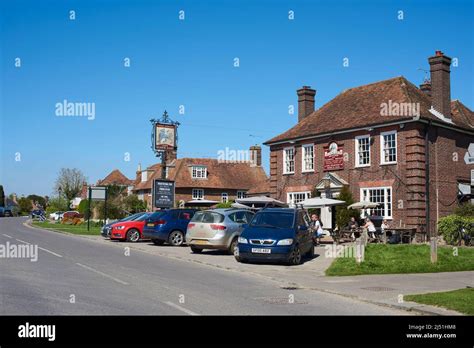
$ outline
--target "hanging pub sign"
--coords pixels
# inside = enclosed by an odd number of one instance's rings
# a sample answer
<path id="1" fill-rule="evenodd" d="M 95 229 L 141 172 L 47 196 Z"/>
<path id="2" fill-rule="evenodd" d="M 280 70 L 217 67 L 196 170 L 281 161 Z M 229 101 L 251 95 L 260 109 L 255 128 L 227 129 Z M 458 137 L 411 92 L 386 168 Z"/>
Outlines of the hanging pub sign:
<path id="1" fill-rule="evenodd" d="M 153 206 L 156 208 L 171 208 L 174 206 L 175 186 L 174 181 L 159 179 L 155 179 L 153 183 Z"/>
<path id="2" fill-rule="evenodd" d="M 343 146 L 339 145 L 335 142 L 331 142 L 326 146 L 324 146 L 324 155 L 323 170 L 326 171 L 340 170 L 344 168 L 344 163 Z"/>
<path id="3" fill-rule="evenodd" d="M 163 123 L 158 122 L 153 125 L 155 126 L 154 133 L 154 151 L 162 151 L 175 150 L 177 146 L 176 141 L 176 124 Z"/>

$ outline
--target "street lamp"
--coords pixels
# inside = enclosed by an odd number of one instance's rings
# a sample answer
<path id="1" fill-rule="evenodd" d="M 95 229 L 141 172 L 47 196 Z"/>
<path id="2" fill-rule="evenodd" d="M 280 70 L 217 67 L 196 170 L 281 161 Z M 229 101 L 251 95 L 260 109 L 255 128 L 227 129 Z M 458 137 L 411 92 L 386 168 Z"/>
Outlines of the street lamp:
<path id="1" fill-rule="evenodd" d="M 60 185 L 58 188 L 58 203 L 61 204 L 61 198 L 62 188 Z"/>

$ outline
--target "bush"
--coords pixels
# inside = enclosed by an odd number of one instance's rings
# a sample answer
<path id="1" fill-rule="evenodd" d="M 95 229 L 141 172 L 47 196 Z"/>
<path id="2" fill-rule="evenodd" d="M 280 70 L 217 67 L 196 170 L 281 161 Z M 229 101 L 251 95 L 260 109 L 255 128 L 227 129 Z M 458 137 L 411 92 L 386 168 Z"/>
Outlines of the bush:
<path id="1" fill-rule="evenodd" d="M 85 219 L 88 219 L 89 214 L 88 207 L 88 200 L 86 199 L 82 199 L 80 203 L 78 207 L 77 206 L 77 211 L 82 214 L 83 214 Z M 92 206 L 91 204 L 91 208 L 92 210 Z"/>
<path id="2" fill-rule="evenodd" d="M 461 205 L 454 210 L 454 214 L 459 216 L 470 217 L 474 217 L 474 204 L 469 203 L 465 203 Z"/>
<path id="3" fill-rule="evenodd" d="M 470 217 L 455 215 L 450 215 L 440 219 L 438 223 L 438 230 L 439 234 L 443 236 L 444 240 L 451 245 L 456 245 L 460 243 L 459 232 L 463 227 L 466 233 L 472 238 L 474 238 L 474 217 Z"/>
<path id="4" fill-rule="evenodd" d="M 223 202 L 216 204 L 216 208 L 231 208 L 233 203 L 235 202 L 233 201 L 229 201 L 227 202 Z"/>

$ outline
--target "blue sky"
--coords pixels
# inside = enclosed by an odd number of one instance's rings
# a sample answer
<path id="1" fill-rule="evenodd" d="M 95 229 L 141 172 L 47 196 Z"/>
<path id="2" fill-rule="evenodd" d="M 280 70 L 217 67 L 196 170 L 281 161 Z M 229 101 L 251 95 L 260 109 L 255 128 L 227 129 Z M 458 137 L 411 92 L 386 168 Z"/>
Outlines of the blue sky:
<path id="1" fill-rule="evenodd" d="M 401 75 L 418 85 L 425 75 L 417 68 L 428 69 L 427 57 L 439 50 L 459 60 L 459 66 L 451 69 L 451 98 L 459 99 L 472 109 L 474 105 L 473 81 L 474 29 L 472 1 L 236 1 L 47 1 L 12 1 L 2 0 L 0 15 L 1 30 L 0 111 L 0 181 L 7 193 L 51 195 L 57 174 L 61 167 L 80 168 L 92 184 L 116 168 L 133 178 L 138 164 L 147 166 L 157 162 L 150 148 L 150 118 L 160 116 L 165 108 L 174 120 L 180 121 L 178 157 L 217 157 L 218 151 L 227 148 L 239 150 L 261 143 L 293 126 L 298 116 L 288 114 L 288 105 L 296 105 L 296 89 L 305 84 L 317 89 L 316 106 L 320 107 L 345 89 Z M 92 122 L 82 117 L 56 117 L 55 104 L 64 100 L 96 103 L 96 116 Z M 268 173 L 269 151 L 264 145 L 263 160 Z M 185 10 L 185 21 L 178 20 L 179 10 Z M 76 20 L 69 20 L 69 10 L 75 10 Z M 125 57 L 131 58 L 131 67 L 124 67 Z M 178 114 L 179 105 L 185 105 L 185 115 Z M 240 59 L 240 68 L 233 67 L 236 56 Z M 294 20 L 287 19 L 289 10 L 294 10 Z M 342 67 L 344 57 L 349 58 L 349 67 Z M 16 57 L 21 58 L 21 68 L 15 67 Z M 404 20 L 397 19 L 399 10 L 403 11 Z M 125 161 L 125 152 L 130 154 L 130 161 Z"/>

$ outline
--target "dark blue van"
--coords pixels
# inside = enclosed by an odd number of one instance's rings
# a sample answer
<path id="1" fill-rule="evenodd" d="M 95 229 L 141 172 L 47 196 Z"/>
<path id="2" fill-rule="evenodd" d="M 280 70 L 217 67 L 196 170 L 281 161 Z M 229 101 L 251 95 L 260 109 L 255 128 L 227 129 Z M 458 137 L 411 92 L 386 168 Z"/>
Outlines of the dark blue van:
<path id="1" fill-rule="evenodd" d="M 166 242 L 174 246 L 181 246 L 185 240 L 185 236 L 188 224 L 198 209 L 167 209 L 154 212 L 147 220 L 143 230 L 143 237 L 151 239 L 155 245 L 162 245 Z"/>
<path id="2" fill-rule="evenodd" d="M 251 222 L 243 231 L 238 239 L 238 246 L 235 250 L 234 256 L 238 262 L 261 261 L 277 261 L 284 262 L 291 265 L 297 265 L 301 263 L 303 256 L 314 257 L 313 233 L 309 225 L 310 219 L 307 213 L 304 209 L 278 208 L 266 208 L 257 212 Z"/>

